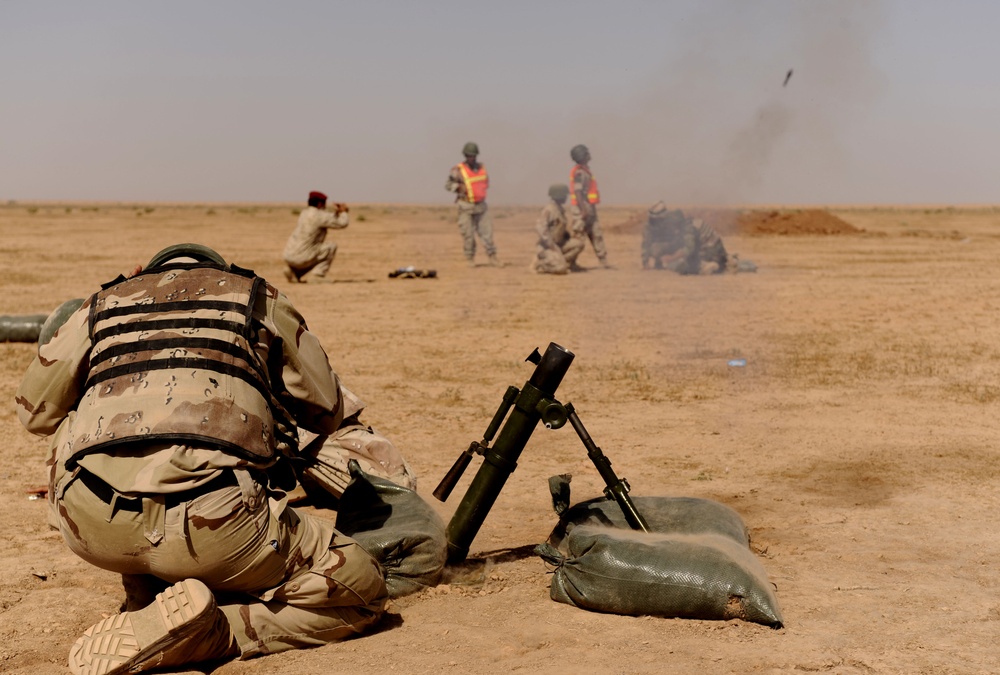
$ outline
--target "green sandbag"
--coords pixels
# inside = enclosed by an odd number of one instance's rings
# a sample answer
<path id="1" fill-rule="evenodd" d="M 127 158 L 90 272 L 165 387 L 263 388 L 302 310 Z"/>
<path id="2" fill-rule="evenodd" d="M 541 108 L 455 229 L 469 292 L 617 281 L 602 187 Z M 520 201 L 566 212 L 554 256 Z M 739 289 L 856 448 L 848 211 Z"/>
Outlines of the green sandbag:
<path id="1" fill-rule="evenodd" d="M 382 565 L 386 573 L 386 583 L 390 597 L 400 597 L 440 583 L 447 555 L 447 544 L 444 522 L 427 502 L 414 491 L 381 478 L 364 473 L 355 459 L 347 463 L 352 478 L 339 501 L 336 525 L 338 530 L 353 538 Z"/>
<path id="2" fill-rule="evenodd" d="M 717 620 L 737 618 L 778 628 L 784 624 L 780 608 L 762 565 L 749 548 L 746 529 L 738 515 L 723 504 L 701 499 L 658 497 L 632 497 L 634 503 L 649 525 L 651 532 L 639 532 L 629 529 L 616 502 L 603 499 L 586 502 L 567 509 L 547 542 L 537 547 L 535 552 L 555 567 L 549 595 L 554 600 L 589 610 L 627 615 L 642 615 Z"/>
<path id="3" fill-rule="evenodd" d="M 749 547 L 749 535 L 743 520 L 735 510 L 719 502 L 707 499 L 680 497 L 632 497 L 633 503 L 652 531 L 682 534 L 716 534 L 729 537 L 744 547 Z M 578 503 L 560 513 L 560 520 L 547 541 L 558 549 L 563 539 L 579 524 L 601 525 L 622 529 L 630 529 L 621 509 L 616 502 L 602 497 Z"/>
<path id="4" fill-rule="evenodd" d="M 42 326 L 48 315 L 42 314 L 35 314 L 31 315 L 0 315 L 0 342 L 37 342 Z"/>

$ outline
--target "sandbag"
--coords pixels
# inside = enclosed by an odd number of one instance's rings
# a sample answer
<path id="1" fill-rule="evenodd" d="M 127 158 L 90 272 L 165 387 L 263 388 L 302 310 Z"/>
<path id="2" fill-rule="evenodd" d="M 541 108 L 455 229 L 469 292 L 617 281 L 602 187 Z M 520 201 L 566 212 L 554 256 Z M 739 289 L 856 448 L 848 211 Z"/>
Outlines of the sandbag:
<path id="1" fill-rule="evenodd" d="M 48 315 L 42 314 L 34 314 L 30 315 L 0 315 L 0 342 L 37 342 L 42 326 Z"/>
<path id="2" fill-rule="evenodd" d="M 653 532 L 684 534 L 715 534 L 728 537 L 743 547 L 749 547 L 749 534 L 743 520 L 736 511 L 722 503 L 707 499 L 680 497 L 639 496 L 630 498 Z M 626 530 L 630 529 L 622 511 L 616 501 L 604 497 L 581 502 L 560 512 L 560 520 L 548 539 L 548 543 L 558 548 L 565 537 L 579 524 L 599 525 Z M 550 487 L 554 487 L 550 479 Z"/>
<path id="3" fill-rule="evenodd" d="M 384 567 L 390 597 L 400 597 L 439 584 L 447 556 L 447 542 L 444 522 L 428 503 L 414 491 L 381 478 L 365 474 L 356 460 L 347 463 L 352 479 L 339 501 L 336 523 L 337 529 L 353 538 Z"/>
<path id="4" fill-rule="evenodd" d="M 616 501 L 604 499 L 592 500 L 567 509 L 546 543 L 536 548 L 536 553 L 555 567 L 549 594 L 553 600 L 594 611 L 622 614 L 722 620 L 737 618 L 778 628 L 784 624 L 780 608 L 762 565 L 750 549 L 745 525 L 732 508 L 704 499 L 658 497 L 633 497 L 633 501 L 652 532 L 639 532 L 629 529 Z"/>

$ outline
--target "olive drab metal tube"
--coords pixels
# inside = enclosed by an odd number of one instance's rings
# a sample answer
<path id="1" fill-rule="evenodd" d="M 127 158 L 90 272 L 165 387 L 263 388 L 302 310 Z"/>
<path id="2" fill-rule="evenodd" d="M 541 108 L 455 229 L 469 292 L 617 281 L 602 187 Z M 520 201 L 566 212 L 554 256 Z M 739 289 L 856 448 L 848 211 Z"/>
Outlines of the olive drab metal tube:
<path id="1" fill-rule="evenodd" d="M 42 327 L 48 316 L 44 314 L 36 314 L 32 315 L 0 315 L 0 342 L 36 342 L 40 334 Z"/>
<path id="2" fill-rule="evenodd" d="M 588 452 L 588 456 L 592 461 L 605 483 L 606 487 L 604 491 L 606 498 L 615 500 L 621 509 L 626 520 L 632 529 L 645 532 L 650 531 L 647 523 L 629 496 L 630 487 L 626 479 L 619 478 L 611 466 L 611 462 L 593 440 L 580 419 L 571 403 L 567 403 L 565 407 L 568 420 L 580 438 Z"/>
<path id="3" fill-rule="evenodd" d="M 507 390 L 500 405 L 484 435 L 482 442 L 472 442 L 469 447 L 458 459 L 433 492 L 433 496 L 441 501 L 446 501 L 469 465 L 473 456 L 477 454 L 484 454 L 506 416 L 511 406 L 521 391 L 511 385 Z"/>
<path id="4" fill-rule="evenodd" d="M 508 478 L 516 467 L 516 463 L 546 407 L 554 402 L 554 394 L 572 362 L 575 354 L 554 343 L 550 343 L 543 355 L 539 356 L 537 350 L 527 359 L 536 365 L 535 371 L 514 400 L 507 418 L 493 447 L 483 449 L 484 460 L 447 527 L 448 562 L 460 562 L 466 558 L 470 546 Z"/>

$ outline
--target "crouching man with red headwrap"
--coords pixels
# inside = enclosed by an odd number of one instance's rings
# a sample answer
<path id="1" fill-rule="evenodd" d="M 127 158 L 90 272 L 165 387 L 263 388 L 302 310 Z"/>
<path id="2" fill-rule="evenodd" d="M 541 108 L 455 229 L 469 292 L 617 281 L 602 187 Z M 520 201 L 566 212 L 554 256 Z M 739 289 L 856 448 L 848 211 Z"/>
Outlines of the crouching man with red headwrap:
<path id="1" fill-rule="evenodd" d="M 349 224 L 348 205 L 340 203 L 335 204 L 332 212 L 326 210 L 327 195 L 314 191 L 309 193 L 307 208 L 301 212 L 295 229 L 287 242 L 283 256 L 286 263 L 284 274 L 286 280 L 293 283 L 305 281 L 304 276 L 310 272 L 316 281 L 324 280 L 329 270 L 337 251 L 337 243 L 324 243 L 328 229 L 345 229 Z"/>

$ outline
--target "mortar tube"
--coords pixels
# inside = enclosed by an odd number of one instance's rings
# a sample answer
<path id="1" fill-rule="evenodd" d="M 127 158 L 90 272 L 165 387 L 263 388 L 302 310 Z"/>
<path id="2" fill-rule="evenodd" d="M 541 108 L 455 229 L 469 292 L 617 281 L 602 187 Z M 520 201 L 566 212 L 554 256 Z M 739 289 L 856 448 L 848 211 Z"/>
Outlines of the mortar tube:
<path id="1" fill-rule="evenodd" d="M 447 527 L 448 563 L 456 563 L 465 560 L 470 546 L 510 475 L 516 467 L 516 463 L 540 418 L 538 403 L 544 399 L 554 400 L 555 391 L 565 375 L 574 357 L 573 353 L 554 343 L 550 343 L 545 353 L 537 362 L 536 369 L 517 397 L 493 447 L 484 452 L 484 460 Z"/>

